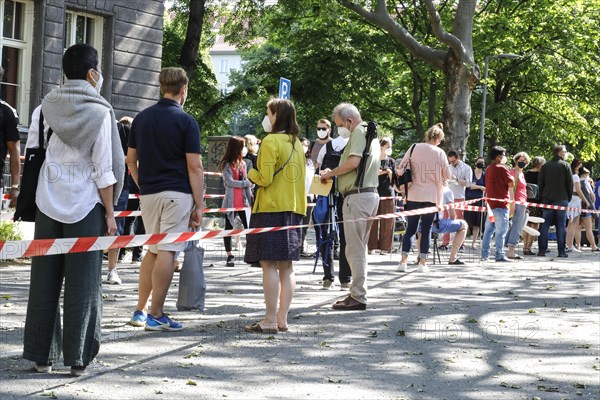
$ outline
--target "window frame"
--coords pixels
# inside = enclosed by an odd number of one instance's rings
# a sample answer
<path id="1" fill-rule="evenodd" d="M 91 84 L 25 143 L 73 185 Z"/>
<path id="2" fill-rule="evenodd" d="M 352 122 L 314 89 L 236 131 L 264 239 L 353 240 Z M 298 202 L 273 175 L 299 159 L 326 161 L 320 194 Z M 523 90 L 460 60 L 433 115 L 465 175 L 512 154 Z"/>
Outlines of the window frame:
<path id="1" fill-rule="evenodd" d="M 64 52 L 70 46 L 77 43 L 76 39 L 77 37 L 77 17 L 80 16 L 94 20 L 94 31 L 92 39 L 92 43 L 88 43 L 98 51 L 99 60 L 103 60 L 104 25 L 105 18 L 99 15 L 92 14 L 72 9 L 66 9 L 65 14 L 65 32 L 67 25 L 67 15 L 72 14 L 71 27 L 71 37 L 68 39 L 64 33 Z"/>
<path id="2" fill-rule="evenodd" d="M 11 0 L 24 5 L 23 40 L 15 39 L 5 38 L 2 31 L 0 34 L 0 50 L 1 48 L 0 60 L 3 58 L 4 48 L 9 47 L 19 49 L 20 55 L 17 83 L 16 85 L 10 84 L 17 87 L 17 103 L 15 104 L 19 117 L 20 124 L 29 126 L 29 116 L 30 100 L 29 96 L 32 90 L 31 77 L 33 45 L 34 15 L 34 2 L 31 0 Z M 0 20 L 4 21 L 4 7 L 7 0 L 0 0 Z M 5 82 L 1 85 L 7 85 Z"/>

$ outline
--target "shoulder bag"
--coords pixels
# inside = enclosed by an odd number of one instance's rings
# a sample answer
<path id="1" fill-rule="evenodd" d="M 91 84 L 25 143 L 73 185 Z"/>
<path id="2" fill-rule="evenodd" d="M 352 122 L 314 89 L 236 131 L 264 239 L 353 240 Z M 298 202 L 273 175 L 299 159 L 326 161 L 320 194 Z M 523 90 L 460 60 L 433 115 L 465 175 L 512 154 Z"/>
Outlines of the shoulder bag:
<path id="1" fill-rule="evenodd" d="M 40 109 L 39 126 L 39 148 L 27 148 L 25 154 L 25 159 L 21 181 L 21 187 L 17 202 L 14 218 L 15 221 L 35 222 L 35 217 L 37 209 L 36 202 L 36 194 L 41 168 L 46 156 L 46 150 L 44 146 L 44 117 Z M 48 133 L 48 142 L 53 132 L 51 127 Z"/>

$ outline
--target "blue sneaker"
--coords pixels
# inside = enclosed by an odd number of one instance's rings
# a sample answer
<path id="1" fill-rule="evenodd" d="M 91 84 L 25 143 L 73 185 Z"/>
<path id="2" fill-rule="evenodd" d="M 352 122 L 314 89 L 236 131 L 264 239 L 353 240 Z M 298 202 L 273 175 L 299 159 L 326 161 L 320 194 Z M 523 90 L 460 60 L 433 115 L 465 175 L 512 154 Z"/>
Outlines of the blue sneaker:
<path id="1" fill-rule="evenodd" d="M 142 311 L 136 310 L 133 315 L 130 321 L 129 322 L 130 325 L 138 327 L 144 327 L 146 324 L 147 318 L 146 314 Z"/>
<path id="2" fill-rule="evenodd" d="M 158 319 L 154 317 L 150 314 L 147 314 L 147 320 L 145 326 L 145 330 L 150 331 L 179 331 L 183 329 L 183 325 L 180 323 L 171 320 L 168 316 L 164 314 Z"/>

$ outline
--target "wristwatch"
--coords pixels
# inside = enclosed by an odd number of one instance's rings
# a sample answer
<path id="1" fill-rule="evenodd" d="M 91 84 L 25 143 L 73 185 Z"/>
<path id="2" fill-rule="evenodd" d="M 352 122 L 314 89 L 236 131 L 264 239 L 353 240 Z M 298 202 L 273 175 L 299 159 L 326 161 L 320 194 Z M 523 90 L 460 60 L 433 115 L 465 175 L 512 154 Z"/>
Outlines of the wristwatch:
<path id="1" fill-rule="evenodd" d="M 16 190 L 20 190 L 20 185 L 15 185 L 17 184 L 11 186 L 11 190 L 16 189 Z"/>

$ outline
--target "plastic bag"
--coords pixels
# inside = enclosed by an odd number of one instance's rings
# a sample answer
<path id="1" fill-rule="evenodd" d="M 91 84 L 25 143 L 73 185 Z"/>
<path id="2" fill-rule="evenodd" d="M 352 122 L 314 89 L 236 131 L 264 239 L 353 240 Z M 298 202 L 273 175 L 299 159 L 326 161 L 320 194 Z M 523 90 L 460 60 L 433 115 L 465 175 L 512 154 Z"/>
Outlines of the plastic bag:
<path id="1" fill-rule="evenodd" d="M 184 251 L 184 259 L 179 278 L 179 291 L 176 306 L 179 311 L 188 311 L 193 310 L 204 311 L 205 305 L 206 283 L 203 269 L 204 249 L 198 245 L 197 240 L 188 242 Z"/>

